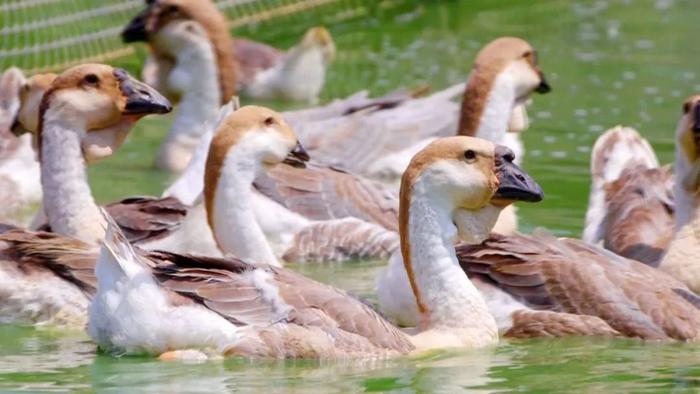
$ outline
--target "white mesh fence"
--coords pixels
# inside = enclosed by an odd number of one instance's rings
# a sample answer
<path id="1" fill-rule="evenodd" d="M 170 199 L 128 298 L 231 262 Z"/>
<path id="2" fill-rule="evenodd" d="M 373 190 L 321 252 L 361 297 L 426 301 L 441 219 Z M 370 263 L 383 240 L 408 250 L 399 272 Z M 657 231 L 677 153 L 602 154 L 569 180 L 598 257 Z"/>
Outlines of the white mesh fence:
<path id="1" fill-rule="evenodd" d="M 143 0 L 0 0 L 0 71 L 14 65 L 29 73 L 60 70 L 82 62 L 104 62 L 133 54 L 133 47 L 122 43 L 118 35 L 127 22 L 138 12 L 145 7 Z M 364 0 L 214 0 L 218 7 L 226 14 L 232 28 L 282 17 L 293 18 L 306 12 L 321 12 L 327 6 L 333 6 L 334 11 L 349 14 Z"/>

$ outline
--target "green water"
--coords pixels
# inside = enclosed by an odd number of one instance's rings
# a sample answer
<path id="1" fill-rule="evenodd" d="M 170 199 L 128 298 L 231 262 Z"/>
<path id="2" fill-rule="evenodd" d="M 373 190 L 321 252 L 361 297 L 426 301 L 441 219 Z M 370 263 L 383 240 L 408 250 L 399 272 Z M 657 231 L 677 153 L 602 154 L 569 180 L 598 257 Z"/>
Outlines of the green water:
<path id="1" fill-rule="evenodd" d="M 562 235 L 579 236 L 588 195 L 588 163 L 591 144 L 600 133 L 617 123 L 633 126 L 649 138 L 663 163 L 673 160 L 673 131 L 685 97 L 700 90 L 697 39 L 700 12 L 697 1 L 662 0 L 650 1 L 502 1 L 474 0 L 447 2 L 392 2 L 354 10 L 361 17 L 347 20 L 334 13 L 298 16 L 237 31 L 236 33 L 285 46 L 291 45 L 306 27 L 323 22 L 330 28 L 340 52 L 330 71 L 324 100 L 367 89 L 379 95 L 399 87 L 429 84 L 436 89 L 464 80 L 478 47 L 500 35 L 516 35 L 528 39 L 539 51 L 541 65 L 554 88 L 552 94 L 536 97 L 530 112 L 531 127 L 523 136 L 527 151 L 525 165 L 545 189 L 546 199 L 542 204 L 521 206 L 520 214 L 524 230 L 540 226 Z M 343 363 L 219 361 L 195 365 L 157 362 L 143 358 L 114 358 L 96 354 L 85 335 L 8 327 L 0 328 L 0 390 L 59 391 L 65 390 L 130 392 L 307 391 L 329 392 L 398 390 L 403 392 L 506 391 L 700 392 L 700 349 L 695 345 L 646 343 L 619 340 L 581 339 L 504 342 L 495 348 L 476 351 L 442 352 L 418 358 Z M 101 202 L 135 194 L 159 194 L 170 178 L 151 167 L 152 154 L 169 123 L 168 118 L 149 118 L 136 128 L 122 152 L 89 170 L 93 189 Z M 350 266 L 335 265 L 291 267 L 303 273 L 372 298 L 373 279 L 383 263 L 364 263 Z M 136 73 L 139 59 L 128 59 L 117 63 Z"/>

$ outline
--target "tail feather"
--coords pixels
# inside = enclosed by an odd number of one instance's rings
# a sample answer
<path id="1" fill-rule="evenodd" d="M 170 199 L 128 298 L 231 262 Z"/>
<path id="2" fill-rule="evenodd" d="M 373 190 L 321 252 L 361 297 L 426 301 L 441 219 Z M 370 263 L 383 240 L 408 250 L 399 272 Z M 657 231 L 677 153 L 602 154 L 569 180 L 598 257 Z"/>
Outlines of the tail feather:
<path id="1" fill-rule="evenodd" d="M 617 126 L 607 131 L 596 140 L 591 155 L 591 173 L 594 184 L 601 184 L 616 180 L 624 169 L 640 165 L 646 168 L 659 168 L 659 162 L 649 142 L 645 139 L 635 130 L 629 127 Z"/>
<path id="2" fill-rule="evenodd" d="M 106 223 L 105 236 L 102 245 L 99 262 L 104 261 L 106 257 L 119 268 L 122 274 L 129 278 L 133 278 L 138 274 L 143 272 L 146 267 L 114 219 L 109 214 L 106 210 L 101 208 L 101 211 Z M 97 275 L 99 280 L 100 276 L 98 271 Z"/>
<path id="3" fill-rule="evenodd" d="M 605 196 L 605 185 L 618 179 L 625 169 L 632 168 L 650 169 L 659 167 L 659 162 L 649 142 L 645 139 L 635 130 L 629 127 L 617 126 L 608 130 L 596 140 L 591 155 L 591 173 L 592 181 L 583 236 L 583 240 L 590 243 L 596 243 L 601 241 L 602 237 L 604 219 L 608 214 Z"/>

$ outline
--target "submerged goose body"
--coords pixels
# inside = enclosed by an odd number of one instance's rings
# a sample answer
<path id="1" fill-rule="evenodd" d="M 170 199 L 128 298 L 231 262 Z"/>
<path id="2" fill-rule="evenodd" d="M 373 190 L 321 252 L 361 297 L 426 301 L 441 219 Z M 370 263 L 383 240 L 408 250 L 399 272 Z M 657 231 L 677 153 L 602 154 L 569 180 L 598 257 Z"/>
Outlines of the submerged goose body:
<path id="1" fill-rule="evenodd" d="M 413 269 L 412 286 L 424 307 L 424 323 L 416 335 L 407 335 L 390 324 L 364 304 L 333 288 L 310 280 L 282 269 L 232 260 L 206 259 L 168 254 L 140 253 L 131 248 L 112 226 L 97 264 L 98 289 L 90 307 L 89 333 L 101 347 L 117 352 L 137 353 L 146 352 L 168 359 L 208 353 L 248 357 L 299 358 L 335 358 L 388 356 L 439 347 L 478 347 L 495 343 L 498 338 L 494 323 L 479 295 L 464 275 L 453 275 L 459 269 L 452 244 L 457 232 L 452 215 L 455 210 L 464 210 L 459 220 L 471 218 L 496 199 L 503 201 L 541 198 L 537 185 L 515 166 L 497 164 L 501 153 L 490 142 L 464 137 L 453 137 L 435 142 L 419 153 L 403 183 L 402 210 L 410 218 L 401 222 L 402 252 Z M 237 136 L 250 143 L 259 142 L 256 155 L 262 166 L 281 161 L 294 150 L 296 138 L 284 128 L 268 127 Z M 234 146 L 223 161 L 234 164 L 246 158 Z M 226 122 L 231 125 L 249 121 L 242 110 L 233 113 Z M 486 235 L 462 233 L 469 238 Z M 138 302 L 145 296 L 152 302 Z M 235 133 L 220 138 L 234 138 Z"/>

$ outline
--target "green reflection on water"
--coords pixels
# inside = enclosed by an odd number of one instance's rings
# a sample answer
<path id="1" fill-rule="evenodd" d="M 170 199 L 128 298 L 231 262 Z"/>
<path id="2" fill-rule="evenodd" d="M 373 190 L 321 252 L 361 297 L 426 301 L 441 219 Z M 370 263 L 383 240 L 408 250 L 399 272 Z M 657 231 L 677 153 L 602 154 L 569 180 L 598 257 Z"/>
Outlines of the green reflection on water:
<path id="1" fill-rule="evenodd" d="M 464 80 L 476 51 L 486 42 L 500 35 L 516 35 L 528 39 L 539 51 L 541 65 L 555 89 L 550 95 L 538 96 L 530 109 L 531 127 L 523 136 L 527 151 L 525 166 L 545 188 L 545 202 L 519 208 L 524 229 L 542 226 L 562 235 L 579 235 L 587 202 L 589 147 L 602 131 L 619 123 L 636 127 L 651 141 L 663 163 L 672 159 L 674 129 L 684 97 L 700 89 L 697 66 L 700 54 L 695 48 L 700 13 L 694 1 L 500 1 L 472 0 L 444 2 L 388 2 L 359 9 L 360 19 L 337 21 L 337 14 L 311 14 L 240 30 L 236 33 L 289 47 L 308 26 L 324 21 L 334 35 L 340 53 L 330 72 L 324 99 L 346 95 L 365 88 L 378 95 L 402 86 L 430 85 L 437 89 Z M 85 336 L 0 326 L 0 391 L 22 388 L 33 391 L 46 390 L 185 392 L 248 391 L 311 391 L 328 392 L 401 390 L 452 392 L 456 390 L 527 391 L 696 392 L 700 389 L 700 351 L 694 345 L 643 343 L 635 341 L 578 339 L 506 342 L 496 348 L 462 352 L 440 352 L 417 358 L 369 362 L 321 363 L 310 361 L 280 362 L 254 362 L 235 360 L 194 365 L 156 362 L 146 358 L 114 358 L 96 354 Z M 90 169 L 91 184 L 99 200 L 105 202 L 136 194 L 158 195 L 170 178 L 152 168 L 152 155 L 172 119 L 150 117 L 140 123 L 121 152 Z M 373 282 L 382 262 L 353 265 L 294 266 L 303 273 L 340 286 L 362 296 L 373 299 Z M 128 59 L 118 63 L 138 75 L 139 59 Z M 276 109 L 288 108 L 278 103 L 271 103 Z"/>

